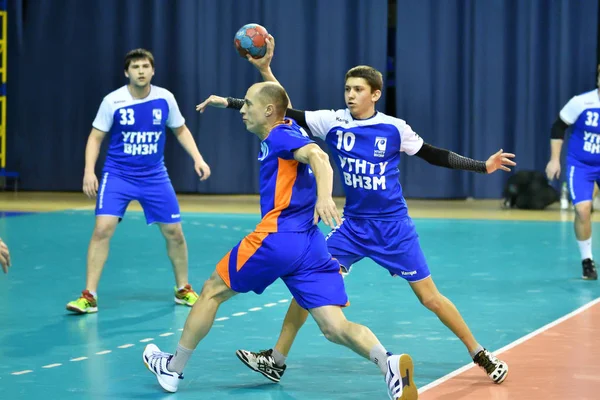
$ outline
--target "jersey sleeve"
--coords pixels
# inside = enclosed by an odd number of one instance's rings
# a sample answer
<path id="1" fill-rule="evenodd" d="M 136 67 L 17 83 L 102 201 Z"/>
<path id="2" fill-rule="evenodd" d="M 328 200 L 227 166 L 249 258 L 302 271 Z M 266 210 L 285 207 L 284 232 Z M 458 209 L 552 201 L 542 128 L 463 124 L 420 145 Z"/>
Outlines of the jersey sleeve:
<path id="1" fill-rule="evenodd" d="M 294 152 L 299 149 L 307 145 L 315 142 L 309 138 L 305 131 L 286 129 L 285 131 L 275 135 L 275 140 L 273 141 L 274 149 L 277 153 L 279 157 L 288 160 L 294 159 Z"/>
<path id="2" fill-rule="evenodd" d="M 324 140 L 336 121 L 335 114 L 334 110 L 320 110 L 318 111 L 305 111 L 305 116 L 307 124 L 313 136 Z"/>
<path id="3" fill-rule="evenodd" d="M 400 151 L 405 153 L 411 156 L 417 153 L 422 147 L 424 142 L 422 138 L 415 132 L 412 129 L 409 125 L 404 122 L 397 127 L 400 131 L 401 143 Z"/>
<path id="4" fill-rule="evenodd" d="M 166 98 L 169 109 L 169 114 L 166 122 L 166 126 L 172 129 L 178 128 L 184 125 L 185 120 L 180 111 L 177 103 L 174 96 L 170 92 L 168 97 L 167 95 Z"/>
<path id="5" fill-rule="evenodd" d="M 559 114 L 560 118 L 566 123 L 570 125 L 574 123 L 578 119 L 580 115 L 583 110 L 583 106 L 579 98 L 576 96 L 571 98 L 567 104 L 562 108 Z"/>
<path id="6" fill-rule="evenodd" d="M 113 112 L 110 106 L 110 102 L 105 98 L 102 102 L 100 106 L 95 119 L 92 124 L 93 128 L 106 133 L 111 131 L 114 118 Z"/>

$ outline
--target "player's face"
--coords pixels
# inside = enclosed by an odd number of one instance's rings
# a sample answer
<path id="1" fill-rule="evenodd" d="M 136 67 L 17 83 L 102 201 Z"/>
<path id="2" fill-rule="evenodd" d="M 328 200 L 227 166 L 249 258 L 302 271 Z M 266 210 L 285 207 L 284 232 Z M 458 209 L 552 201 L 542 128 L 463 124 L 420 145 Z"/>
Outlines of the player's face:
<path id="1" fill-rule="evenodd" d="M 353 117 L 358 118 L 369 118 L 374 112 L 376 101 L 381 97 L 381 91 L 377 90 L 373 91 L 367 81 L 363 78 L 352 77 L 347 79 L 345 86 L 345 102 Z"/>
<path id="2" fill-rule="evenodd" d="M 244 123 L 248 131 L 257 134 L 261 132 L 262 128 L 266 125 L 267 121 L 266 122 L 265 108 L 257 94 L 257 88 L 251 87 L 247 92 L 244 100 L 245 102 L 240 111 Z"/>
<path id="3" fill-rule="evenodd" d="M 152 78 L 154 74 L 154 70 L 152 67 L 152 65 L 148 59 L 139 59 L 131 62 L 125 74 L 130 80 L 130 84 L 139 87 L 145 87 L 150 84 Z"/>

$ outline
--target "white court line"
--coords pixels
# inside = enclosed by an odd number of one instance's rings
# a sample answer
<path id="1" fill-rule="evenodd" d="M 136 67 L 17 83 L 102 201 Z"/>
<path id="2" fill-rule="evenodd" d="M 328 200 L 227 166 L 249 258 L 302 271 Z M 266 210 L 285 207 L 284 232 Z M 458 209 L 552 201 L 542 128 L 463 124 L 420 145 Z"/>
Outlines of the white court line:
<path id="1" fill-rule="evenodd" d="M 27 374 L 33 372 L 33 370 L 25 370 L 21 371 L 13 372 L 12 375 L 20 375 Z"/>
<path id="2" fill-rule="evenodd" d="M 11 373 L 11 375 L 22 375 L 34 372 L 33 370 L 23 370 L 21 371 L 16 371 Z M 56 363 L 54 364 L 49 364 L 42 367 L 42 368 L 47 369 L 58 367 L 64 365 L 60 363 Z M 76 358 L 72 358 L 68 361 L 77 362 L 89 359 L 86 357 L 78 357 Z M 130 343 L 118 346 L 119 349 L 124 349 L 136 346 Z M 99 355 L 103 355 L 107 354 L 112 353 L 112 350 L 103 350 L 94 354 Z M 138 341 L 142 343 L 154 341 L 154 338 L 145 338 Z M 165 337 L 170 336 L 174 334 L 173 332 L 166 332 L 159 335 L 161 337 Z M 233 316 L 239 316 L 246 315 L 248 312 L 238 312 L 231 315 Z M 230 317 L 221 317 L 214 320 L 217 321 L 224 321 L 230 319 Z M 269 303 L 264 305 L 264 307 L 272 307 L 277 305 L 277 303 Z M 262 309 L 262 307 L 255 307 L 248 310 L 250 311 L 258 311 Z M 277 301 L 280 303 L 284 303 L 290 301 L 286 299 Z M 180 328 L 176 330 L 180 332 L 184 329 Z"/>
<path id="3" fill-rule="evenodd" d="M 546 331 L 571 318 L 581 313 L 595 305 L 600 303 L 600 297 L 590 302 L 571 312 L 556 320 L 551 322 L 544 326 L 512 342 L 493 353 L 498 355 L 511 349 Z M 437 386 L 466 371 L 476 366 L 474 363 L 470 363 L 420 388 L 418 393 L 422 393 Z"/>

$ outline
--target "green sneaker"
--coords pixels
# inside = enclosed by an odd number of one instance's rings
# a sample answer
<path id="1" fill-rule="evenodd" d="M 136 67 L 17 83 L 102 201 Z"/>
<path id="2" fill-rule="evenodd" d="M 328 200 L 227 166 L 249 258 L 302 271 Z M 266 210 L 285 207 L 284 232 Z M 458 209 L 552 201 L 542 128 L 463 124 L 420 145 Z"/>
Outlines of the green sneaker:
<path id="1" fill-rule="evenodd" d="M 197 300 L 199 296 L 192 288 L 190 284 L 186 284 L 183 288 L 179 290 L 175 287 L 175 294 L 174 301 L 178 304 L 189 306 L 193 306 Z"/>
<path id="2" fill-rule="evenodd" d="M 93 313 L 98 312 L 97 304 L 97 300 L 87 289 L 82 292 L 81 297 L 74 301 L 69 302 L 66 307 L 67 310 L 80 314 Z"/>

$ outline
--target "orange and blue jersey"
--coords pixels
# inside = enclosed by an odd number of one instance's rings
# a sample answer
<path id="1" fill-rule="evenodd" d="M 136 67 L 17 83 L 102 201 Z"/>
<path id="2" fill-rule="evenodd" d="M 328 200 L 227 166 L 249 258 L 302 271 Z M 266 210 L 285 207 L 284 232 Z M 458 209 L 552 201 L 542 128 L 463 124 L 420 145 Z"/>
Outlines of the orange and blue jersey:
<path id="1" fill-rule="evenodd" d="M 316 182 L 309 166 L 294 160 L 294 151 L 313 143 L 295 121 L 289 120 L 273 128 L 266 139 L 262 140 L 259 158 L 261 164 L 260 173 L 261 221 L 253 232 L 245 237 L 225 255 L 217 265 L 216 270 L 227 286 L 239 293 L 253 291 L 259 295 L 278 278 L 282 279 L 300 306 L 306 309 L 332 305 L 345 306 L 348 301 L 338 261 L 331 257 L 323 234 L 313 222 L 314 210 L 316 203 Z"/>
<path id="2" fill-rule="evenodd" d="M 294 159 L 294 151 L 309 144 L 314 143 L 295 121 L 288 119 L 285 123 L 275 126 L 268 135 L 261 143 L 261 148 L 258 159 L 261 163 L 260 170 L 260 200 L 262 220 L 254 230 L 258 232 L 300 232 L 309 230 L 314 224 L 313 219 L 316 200 L 316 182 L 313 174 L 308 165 L 299 162 Z"/>

